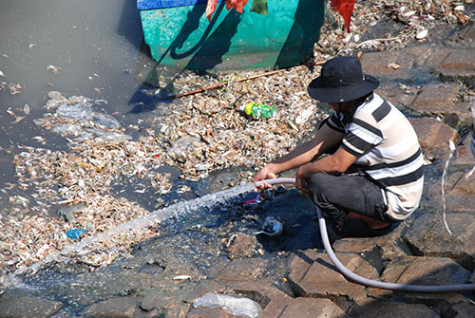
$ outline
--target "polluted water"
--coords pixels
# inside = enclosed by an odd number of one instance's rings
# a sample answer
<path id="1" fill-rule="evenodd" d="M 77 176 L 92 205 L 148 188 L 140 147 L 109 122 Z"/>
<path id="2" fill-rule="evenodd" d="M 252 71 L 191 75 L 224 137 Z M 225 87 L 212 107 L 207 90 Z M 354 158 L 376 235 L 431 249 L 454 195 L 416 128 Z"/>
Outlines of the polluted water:
<path id="1" fill-rule="evenodd" d="M 63 148 L 65 141 L 46 134 L 33 124 L 32 120 L 42 116 L 49 91 L 59 91 L 67 96 L 76 95 L 84 95 L 96 99 L 106 99 L 110 104 L 102 106 L 106 113 L 118 115 L 122 124 L 126 126 L 137 121 L 141 114 L 130 113 L 135 103 L 151 103 L 151 98 L 139 91 L 144 87 L 144 75 L 139 70 L 153 64 L 153 60 L 147 56 L 147 52 L 141 50 L 143 37 L 139 13 L 136 7 L 136 1 L 120 0 L 106 0 L 99 2 L 90 0 L 76 1 L 47 0 L 40 3 L 26 0 L 6 0 L 1 2 L 0 19 L 0 71 L 0 130 L 2 134 L 0 141 L 0 187 L 3 188 L 16 181 L 11 163 L 13 154 L 18 152 L 17 145 L 41 146 Z M 5 209 L 9 208 L 8 195 L 0 194 L 0 201 Z"/>
<path id="2" fill-rule="evenodd" d="M 41 269 L 56 262 L 66 262 L 72 258 L 88 257 L 99 244 L 104 246 L 104 242 L 111 242 L 105 245 L 110 247 L 104 257 L 109 256 L 117 251 L 121 247 L 117 243 L 124 238 L 133 238 L 139 236 L 143 232 L 147 232 L 155 228 L 166 220 L 171 219 L 178 220 L 185 217 L 190 213 L 207 210 L 219 205 L 226 204 L 240 195 L 249 192 L 254 188 L 254 184 L 244 184 L 246 185 L 237 186 L 227 190 L 216 193 L 209 194 L 193 200 L 178 203 L 175 205 L 164 208 L 138 218 L 130 222 L 121 224 L 95 236 L 85 238 L 78 243 L 65 246 L 61 252 L 52 253 L 40 262 L 35 263 L 28 268 L 24 268 L 16 273 L 22 275 L 30 276 L 35 274 Z M 15 274 L 12 274 L 9 279 L 15 282 Z"/>
<path id="3" fill-rule="evenodd" d="M 118 234 L 151 227 L 160 232 L 160 236 L 137 244 L 130 255 L 123 255 L 106 267 L 97 267 L 91 272 L 89 267 L 67 262 L 42 263 L 41 269 L 34 275 L 11 276 L 13 285 L 19 292 L 26 291 L 30 294 L 57 300 L 65 304 L 64 312 L 74 315 L 81 311 L 84 307 L 101 299 L 129 293 L 131 279 L 135 280 L 140 273 L 145 274 L 156 280 L 167 295 L 181 299 L 200 282 L 214 276 L 217 270 L 230 265 L 230 258 L 238 258 L 240 255 L 232 256 L 231 250 L 238 243 L 232 242 L 229 247 L 225 244 L 234 236 L 254 238 L 254 244 L 263 248 L 262 254 L 252 254 L 260 264 L 268 264 L 265 275 L 278 281 L 281 274 L 283 263 L 277 261 L 283 253 L 280 246 L 273 253 L 272 244 L 286 244 L 269 238 L 263 238 L 260 245 L 254 234 L 269 207 L 278 213 L 284 210 L 288 211 L 287 204 L 290 196 L 298 195 L 297 191 L 289 191 L 263 203 L 272 205 L 267 207 L 255 207 L 243 209 L 242 204 L 247 192 L 254 190 L 252 184 L 244 184 L 228 190 L 208 195 L 159 210 L 129 223 L 121 225 L 101 235 L 87 238 L 77 244 L 70 245 L 66 250 L 87 254 L 86 246 Z M 197 302 L 197 306 L 226 308 L 230 312 L 255 317 L 260 310 L 259 306 L 242 296 L 227 298 L 220 295 L 213 298 L 206 298 Z M 288 213 L 294 217 L 307 209 L 300 206 Z M 246 252 L 254 252 L 259 248 L 251 246 L 246 248 Z M 141 293 L 141 288 L 137 287 L 136 293 Z M 315 238 L 315 232 L 308 235 Z M 292 245 L 300 246 L 293 240 Z M 38 270 L 40 265 L 30 270 Z M 57 255 L 66 259 L 65 255 Z"/>

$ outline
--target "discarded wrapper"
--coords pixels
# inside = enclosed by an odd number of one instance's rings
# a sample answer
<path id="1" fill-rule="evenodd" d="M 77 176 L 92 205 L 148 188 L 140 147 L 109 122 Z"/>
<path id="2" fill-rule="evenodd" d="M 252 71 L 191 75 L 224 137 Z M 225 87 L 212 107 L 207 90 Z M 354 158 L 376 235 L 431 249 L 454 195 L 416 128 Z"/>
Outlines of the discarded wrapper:
<path id="1" fill-rule="evenodd" d="M 264 223 L 263 223 L 261 231 L 255 233 L 255 235 L 263 234 L 268 236 L 271 237 L 279 236 L 282 234 L 283 230 L 283 224 L 274 217 L 270 216 L 266 218 Z"/>
<path id="2" fill-rule="evenodd" d="M 36 256 L 40 258 L 41 258 L 48 254 L 49 251 L 53 249 L 53 245 L 52 247 L 51 245 L 46 243 L 37 251 Z"/>
<path id="3" fill-rule="evenodd" d="M 74 240 L 78 240 L 81 239 L 82 235 L 86 232 L 87 232 L 87 229 L 79 229 L 75 228 L 70 230 L 65 233 L 67 237 Z"/>
<path id="4" fill-rule="evenodd" d="M 251 199 L 244 202 L 243 201 L 243 205 L 244 207 L 255 206 L 259 205 L 264 199 L 262 195 L 260 194 L 256 194 L 254 198 Z"/>

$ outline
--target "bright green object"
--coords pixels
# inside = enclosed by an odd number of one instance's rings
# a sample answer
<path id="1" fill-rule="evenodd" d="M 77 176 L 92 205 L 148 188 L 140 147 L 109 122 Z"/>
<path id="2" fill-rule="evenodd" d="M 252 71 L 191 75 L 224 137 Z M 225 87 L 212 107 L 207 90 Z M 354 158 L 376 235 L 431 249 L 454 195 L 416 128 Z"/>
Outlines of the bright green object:
<path id="1" fill-rule="evenodd" d="M 233 9 L 227 10 L 224 2 L 218 2 L 216 9 L 209 22 L 205 15 L 206 3 L 200 3 L 183 6 L 155 9 L 140 9 L 145 43 L 150 47 L 151 54 L 158 64 L 182 69 L 203 70 L 235 70 L 255 68 L 270 69 L 285 68 L 303 63 L 312 54 L 315 42 L 318 41 L 323 20 L 324 7 L 321 0 L 267 0 L 268 14 L 263 15 L 250 11 L 253 0 L 249 0 L 241 14 Z"/>
<path id="2" fill-rule="evenodd" d="M 256 118 L 268 119 L 272 118 L 275 114 L 276 110 L 276 108 L 277 107 L 264 104 L 255 103 L 251 102 L 244 106 L 242 110 L 248 115 L 253 117 Z"/>

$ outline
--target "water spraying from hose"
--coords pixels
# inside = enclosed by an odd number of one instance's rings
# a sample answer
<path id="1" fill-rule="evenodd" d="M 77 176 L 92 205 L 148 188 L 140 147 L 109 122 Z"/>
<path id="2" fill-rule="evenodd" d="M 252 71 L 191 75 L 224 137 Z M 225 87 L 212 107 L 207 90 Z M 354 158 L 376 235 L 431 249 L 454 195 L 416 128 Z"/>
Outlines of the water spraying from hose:
<path id="1" fill-rule="evenodd" d="M 442 176 L 441 181 L 441 194 L 442 198 L 443 216 L 443 221 L 446 229 L 451 236 L 453 236 L 453 232 L 450 229 L 447 222 L 446 217 L 446 209 L 445 188 L 445 182 L 450 161 L 454 155 L 456 148 L 454 142 L 451 140 L 449 140 L 449 144 L 450 150 L 449 156 L 447 159 L 444 167 Z"/>

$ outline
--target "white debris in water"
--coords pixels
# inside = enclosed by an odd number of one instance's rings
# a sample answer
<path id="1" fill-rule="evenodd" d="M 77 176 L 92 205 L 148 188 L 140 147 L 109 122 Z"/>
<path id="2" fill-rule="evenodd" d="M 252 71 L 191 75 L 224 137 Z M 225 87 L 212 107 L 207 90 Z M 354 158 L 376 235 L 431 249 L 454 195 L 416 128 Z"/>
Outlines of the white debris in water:
<path id="1" fill-rule="evenodd" d="M 177 275 L 172 278 L 172 280 L 176 281 L 180 281 L 191 280 L 191 276 L 189 275 Z"/>
<path id="2" fill-rule="evenodd" d="M 232 315 L 249 317 L 252 318 L 258 317 L 262 310 L 261 306 L 256 302 L 248 298 L 240 298 L 232 296 L 219 294 L 210 294 L 194 300 L 192 305 L 196 308 L 206 307 L 207 308 L 221 308 L 227 312 Z"/>

